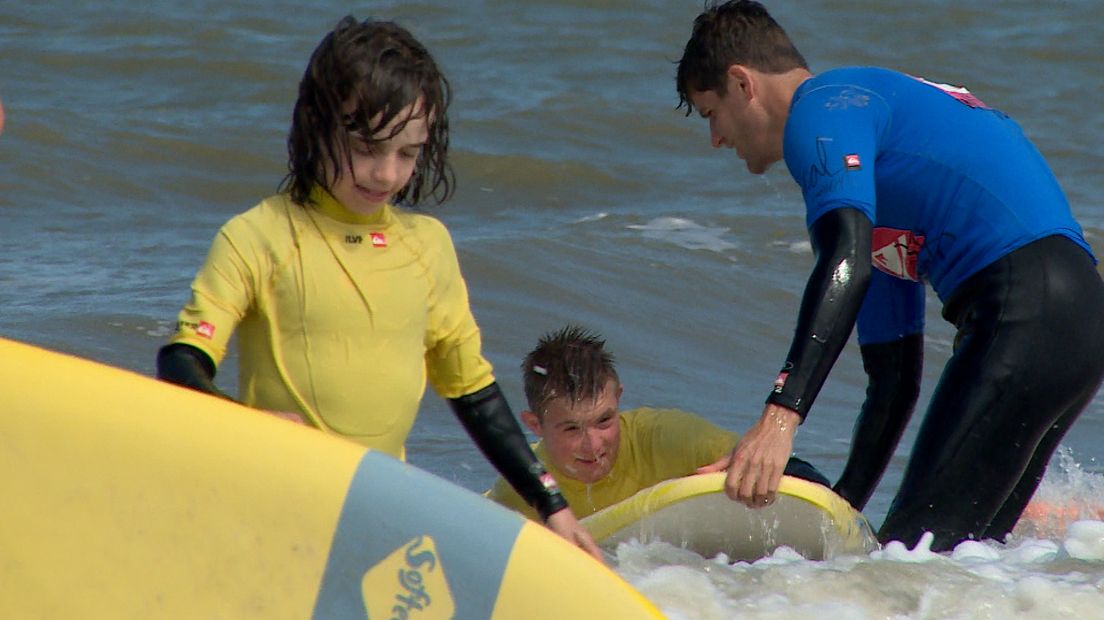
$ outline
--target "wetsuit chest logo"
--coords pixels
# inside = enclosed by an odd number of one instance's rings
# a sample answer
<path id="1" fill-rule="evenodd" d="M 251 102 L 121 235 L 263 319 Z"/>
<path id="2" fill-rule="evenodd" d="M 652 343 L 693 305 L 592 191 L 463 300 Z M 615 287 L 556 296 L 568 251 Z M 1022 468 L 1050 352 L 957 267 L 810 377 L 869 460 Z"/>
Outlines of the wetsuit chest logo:
<path id="1" fill-rule="evenodd" d="M 920 281 L 918 270 L 918 256 L 923 247 L 925 238 L 910 231 L 883 227 L 878 227 L 873 230 L 872 237 L 872 263 L 878 269 L 897 278 L 913 281 Z"/>
<path id="2" fill-rule="evenodd" d="M 369 241 L 372 247 L 386 248 L 388 245 L 386 234 L 381 232 L 373 232 L 369 234 Z M 346 234 L 344 240 L 346 244 L 355 245 L 359 245 L 363 243 L 364 237 L 358 234 Z"/>

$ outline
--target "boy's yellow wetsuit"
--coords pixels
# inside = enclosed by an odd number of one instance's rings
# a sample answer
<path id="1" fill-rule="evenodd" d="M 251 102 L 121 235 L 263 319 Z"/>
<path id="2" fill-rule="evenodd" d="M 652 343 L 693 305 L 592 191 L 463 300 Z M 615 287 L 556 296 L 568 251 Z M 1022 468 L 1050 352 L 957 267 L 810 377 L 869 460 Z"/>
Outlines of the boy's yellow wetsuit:
<path id="1" fill-rule="evenodd" d="M 224 358 L 231 335 L 237 330 L 240 361 L 239 400 L 259 409 L 302 413 L 314 425 L 401 458 L 428 379 L 442 398 L 458 398 L 493 384 L 492 366 L 481 354 L 481 335 L 470 310 L 467 291 L 449 233 L 437 219 L 386 205 L 369 217 L 350 212 L 325 191 L 314 190 L 315 205 L 296 205 L 284 194 L 273 196 L 227 222 L 216 236 L 206 261 L 192 284 L 191 298 L 180 314 L 177 331 L 170 342 L 190 345 L 204 351 L 216 365 Z"/>
<path id="2" fill-rule="evenodd" d="M 732 450 L 739 438 L 737 434 L 722 429 L 700 417 L 680 410 L 640 408 L 619 413 L 620 434 L 618 455 L 610 474 L 599 482 L 589 485 L 566 476 L 551 463 L 541 440 L 534 444 L 534 451 L 556 480 L 563 495 L 577 517 L 582 518 L 629 497 L 641 490 L 665 480 L 693 474 L 696 468 L 716 461 Z M 487 495 L 495 501 L 535 520 L 536 514 L 503 479 L 498 478 Z"/>

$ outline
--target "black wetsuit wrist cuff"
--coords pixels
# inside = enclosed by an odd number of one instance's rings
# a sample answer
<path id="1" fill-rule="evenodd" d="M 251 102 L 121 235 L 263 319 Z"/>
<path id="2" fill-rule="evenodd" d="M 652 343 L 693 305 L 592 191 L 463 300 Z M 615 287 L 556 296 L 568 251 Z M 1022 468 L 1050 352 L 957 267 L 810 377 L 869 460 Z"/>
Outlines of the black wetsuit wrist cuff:
<path id="1" fill-rule="evenodd" d="M 771 404 L 791 410 L 798 414 L 802 423 L 806 419 L 807 409 L 802 398 L 793 396 L 783 393 L 772 391 L 766 399 L 766 404 Z"/>
<path id="2" fill-rule="evenodd" d="M 543 522 L 546 522 L 550 516 L 564 509 L 568 508 L 568 503 L 558 489 L 555 489 L 537 497 L 535 502 L 534 507 Z"/>
<path id="3" fill-rule="evenodd" d="M 533 485 L 525 500 L 536 510 L 542 521 L 547 521 L 547 518 L 556 512 L 568 507 L 566 500 L 563 496 L 554 477 L 547 471 L 541 462 L 536 461 L 531 464 L 529 471 L 531 478 L 538 482 L 539 486 Z"/>

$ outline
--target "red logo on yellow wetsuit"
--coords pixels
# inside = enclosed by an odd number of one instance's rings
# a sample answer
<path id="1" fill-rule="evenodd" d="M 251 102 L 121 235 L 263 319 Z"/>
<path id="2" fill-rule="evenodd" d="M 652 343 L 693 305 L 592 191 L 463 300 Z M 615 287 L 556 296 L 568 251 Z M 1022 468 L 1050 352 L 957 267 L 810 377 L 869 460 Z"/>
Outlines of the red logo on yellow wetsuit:
<path id="1" fill-rule="evenodd" d="M 873 229 L 872 238 L 872 262 L 875 267 L 888 274 L 905 280 L 920 281 L 917 264 L 919 255 L 924 243 L 924 236 L 915 234 L 911 231 L 882 227 Z"/>

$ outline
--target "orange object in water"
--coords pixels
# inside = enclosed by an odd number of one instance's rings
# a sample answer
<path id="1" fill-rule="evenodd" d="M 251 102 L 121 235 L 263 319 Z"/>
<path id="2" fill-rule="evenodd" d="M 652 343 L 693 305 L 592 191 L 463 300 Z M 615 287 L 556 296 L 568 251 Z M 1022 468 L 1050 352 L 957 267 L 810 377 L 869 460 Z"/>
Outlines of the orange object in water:
<path id="1" fill-rule="evenodd" d="M 1104 520 L 1104 505 L 1094 505 L 1069 499 L 1052 501 L 1048 500 L 1032 500 L 1025 508 L 1015 529 L 1024 535 L 1052 537 L 1064 535 L 1069 525 L 1075 521 L 1089 519 Z"/>
<path id="2" fill-rule="evenodd" d="M 1070 503 L 1065 503 L 1042 501 L 1032 501 L 1025 508 L 1020 520 L 1027 519 L 1035 521 L 1054 520 L 1070 521 L 1078 519 L 1079 509 L 1077 506 Z"/>

